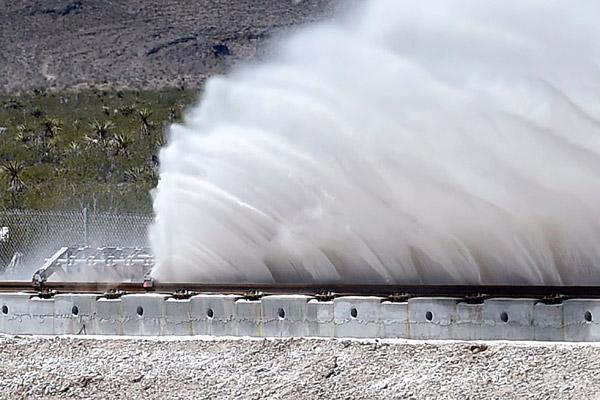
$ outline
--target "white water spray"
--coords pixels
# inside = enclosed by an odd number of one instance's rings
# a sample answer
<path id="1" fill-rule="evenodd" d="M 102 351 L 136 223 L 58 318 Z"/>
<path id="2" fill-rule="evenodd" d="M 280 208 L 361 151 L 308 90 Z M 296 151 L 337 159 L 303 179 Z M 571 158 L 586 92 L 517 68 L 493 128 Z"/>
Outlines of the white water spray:
<path id="1" fill-rule="evenodd" d="M 168 146 L 161 153 L 161 174 L 154 205 L 157 217 L 150 236 L 158 265 L 151 274 L 160 281 L 281 282 L 463 283 L 600 284 L 600 26 L 598 1 L 501 0 L 372 0 L 351 18 L 311 27 L 282 42 L 275 61 L 244 68 L 228 76 L 210 79 L 200 105 L 189 113 L 183 125 L 173 125 Z"/>

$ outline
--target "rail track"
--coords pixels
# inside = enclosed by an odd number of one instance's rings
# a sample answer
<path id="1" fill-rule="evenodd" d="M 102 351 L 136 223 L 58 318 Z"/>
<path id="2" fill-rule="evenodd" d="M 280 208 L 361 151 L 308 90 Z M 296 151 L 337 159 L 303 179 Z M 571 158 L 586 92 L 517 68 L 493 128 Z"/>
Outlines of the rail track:
<path id="1" fill-rule="evenodd" d="M 128 294 L 153 293 L 188 295 L 199 293 L 235 294 L 250 297 L 259 297 L 265 295 L 282 295 L 296 294 L 316 296 L 325 299 L 340 296 L 382 296 L 400 301 L 412 297 L 456 297 L 474 301 L 494 297 L 517 298 L 535 298 L 551 301 L 558 301 L 569 298 L 600 298 L 600 286 L 542 286 L 520 285 L 379 285 L 369 284 L 288 284 L 234 283 L 191 283 L 105 282 L 44 282 L 42 286 L 26 281 L 2 281 L 0 285 L 0 292 L 29 292 L 33 294 L 51 295 L 59 293 L 67 293 Z"/>

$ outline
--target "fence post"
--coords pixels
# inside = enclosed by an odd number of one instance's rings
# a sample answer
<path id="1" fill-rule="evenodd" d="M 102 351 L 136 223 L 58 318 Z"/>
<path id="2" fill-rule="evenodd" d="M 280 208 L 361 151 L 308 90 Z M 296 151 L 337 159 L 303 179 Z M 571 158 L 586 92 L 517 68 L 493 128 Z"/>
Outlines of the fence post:
<path id="1" fill-rule="evenodd" d="M 87 206 L 83 208 L 83 224 L 84 238 L 84 242 L 85 246 L 88 246 L 88 210 Z"/>

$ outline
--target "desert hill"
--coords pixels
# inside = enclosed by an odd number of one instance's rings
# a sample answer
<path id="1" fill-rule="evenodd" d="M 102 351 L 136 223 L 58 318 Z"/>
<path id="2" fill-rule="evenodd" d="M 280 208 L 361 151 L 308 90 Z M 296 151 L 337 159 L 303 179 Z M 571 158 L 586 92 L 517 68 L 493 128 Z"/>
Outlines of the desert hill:
<path id="1" fill-rule="evenodd" d="M 132 87 L 156 88 L 170 86 L 198 87 L 208 75 L 226 71 L 241 60 L 254 59 L 264 53 L 265 45 L 273 36 L 292 27 L 320 20 L 332 14 L 335 0 L 198 0 L 194 1 L 154 0 L 22 0 L 0 2 L 0 93 L 11 93 L 38 87 L 73 88 L 105 84 Z"/>

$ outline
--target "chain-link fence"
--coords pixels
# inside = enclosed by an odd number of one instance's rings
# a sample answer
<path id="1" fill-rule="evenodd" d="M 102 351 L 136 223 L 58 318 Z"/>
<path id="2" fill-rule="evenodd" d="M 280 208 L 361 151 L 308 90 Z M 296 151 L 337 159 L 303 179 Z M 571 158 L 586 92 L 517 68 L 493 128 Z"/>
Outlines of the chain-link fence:
<path id="1" fill-rule="evenodd" d="M 11 211 L 0 211 L 0 273 L 8 268 L 17 264 L 23 266 L 29 271 L 42 265 L 45 258 L 52 256 L 59 249 L 64 246 L 88 245 L 93 247 L 116 246 L 132 246 L 139 247 L 148 246 L 147 230 L 153 219 L 153 214 L 122 214 L 92 213 L 85 209 L 80 212 Z"/>

